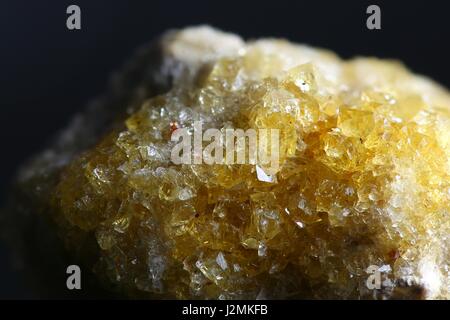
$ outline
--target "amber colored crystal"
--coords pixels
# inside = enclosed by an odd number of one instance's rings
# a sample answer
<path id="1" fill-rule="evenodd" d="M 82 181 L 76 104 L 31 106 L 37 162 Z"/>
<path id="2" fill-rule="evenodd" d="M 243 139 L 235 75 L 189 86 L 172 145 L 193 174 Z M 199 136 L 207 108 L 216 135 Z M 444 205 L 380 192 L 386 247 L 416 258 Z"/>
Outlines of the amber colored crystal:
<path id="1" fill-rule="evenodd" d="M 399 62 L 365 58 L 342 60 L 331 52 L 273 39 L 245 43 L 237 37 L 201 27 L 174 32 L 165 38 L 166 54 L 181 65 L 169 91 L 145 100 L 95 145 L 73 159 L 61 172 L 50 200 L 52 211 L 70 250 L 85 250 L 83 239 L 86 234 L 94 234 L 97 242 L 92 246 L 101 256 L 92 268 L 126 294 L 153 297 L 232 299 L 241 298 L 368 298 L 413 297 L 420 287 L 420 298 L 450 298 L 450 94 L 429 79 L 412 74 Z M 189 164 L 175 165 L 170 160 L 171 133 L 178 128 L 191 128 L 195 120 L 203 121 L 204 128 L 280 128 L 280 165 L 273 182 L 258 179 L 257 166 L 248 164 L 225 165 Z M 383 283 L 377 291 L 367 287 L 367 267 L 379 266 Z M 217 37 L 219 44 L 210 41 Z"/>

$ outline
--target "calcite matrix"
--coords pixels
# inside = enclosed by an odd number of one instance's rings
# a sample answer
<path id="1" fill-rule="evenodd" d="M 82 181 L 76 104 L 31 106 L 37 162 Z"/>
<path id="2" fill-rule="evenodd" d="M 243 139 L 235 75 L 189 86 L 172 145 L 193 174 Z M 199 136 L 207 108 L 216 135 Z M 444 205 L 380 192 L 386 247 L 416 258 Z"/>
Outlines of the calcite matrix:
<path id="1" fill-rule="evenodd" d="M 122 102 L 122 114 L 95 145 L 68 157 L 57 167 L 54 181 L 40 201 L 53 218 L 68 249 L 82 257 L 93 252 L 96 258 L 89 260 L 97 275 L 129 297 L 222 299 L 289 298 L 413 298 L 450 299 L 450 94 L 431 80 L 412 74 L 401 63 L 370 58 L 360 58 L 344 61 L 331 52 L 274 39 L 245 42 L 238 37 L 205 27 L 196 27 L 168 33 L 159 41 L 160 59 L 140 88 L 168 85 L 165 93 Z M 280 129 L 279 167 L 267 180 L 258 175 L 264 167 L 247 164 L 174 164 L 171 160 L 171 133 L 178 128 L 192 128 L 194 121 L 200 121 L 204 128 Z M 48 175 L 36 173 L 33 182 L 41 185 Z M 377 275 L 381 283 L 371 282 Z"/>

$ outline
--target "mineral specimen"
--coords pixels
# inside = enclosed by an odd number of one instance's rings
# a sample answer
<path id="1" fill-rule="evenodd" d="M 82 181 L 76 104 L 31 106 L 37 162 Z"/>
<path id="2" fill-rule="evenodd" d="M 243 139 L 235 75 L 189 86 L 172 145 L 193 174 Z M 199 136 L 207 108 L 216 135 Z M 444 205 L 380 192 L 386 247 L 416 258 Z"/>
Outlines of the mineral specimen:
<path id="1" fill-rule="evenodd" d="M 331 52 L 274 39 L 245 42 L 237 36 L 205 27 L 196 27 L 168 33 L 141 55 L 139 83 L 127 83 L 127 73 L 113 89 L 113 99 L 102 101 L 67 130 L 55 148 L 44 153 L 22 172 L 21 181 L 32 202 L 53 219 L 68 250 L 87 262 L 104 282 L 128 297 L 167 298 L 256 299 L 273 298 L 413 298 L 450 299 L 450 94 L 431 80 L 412 74 L 400 62 L 361 58 L 344 61 Z M 170 156 L 174 143 L 170 135 L 179 128 L 192 129 L 194 121 L 200 121 L 204 128 L 280 129 L 279 168 L 273 173 L 258 164 L 173 164 Z"/>

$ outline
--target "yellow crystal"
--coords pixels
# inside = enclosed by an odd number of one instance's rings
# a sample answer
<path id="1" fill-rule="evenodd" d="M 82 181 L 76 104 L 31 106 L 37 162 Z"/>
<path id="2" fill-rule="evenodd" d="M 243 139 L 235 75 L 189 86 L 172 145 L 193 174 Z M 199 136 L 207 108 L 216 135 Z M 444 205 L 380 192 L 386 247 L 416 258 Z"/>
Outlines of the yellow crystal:
<path id="1" fill-rule="evenodd" d="M 328 51 L 271 39 L 244 43 L 240 38 L 204 27 L 176 31 L 163 38 L 164 54 L 181 66 L 171 89 L 166 93 L 146 100 L 94 147 L 81 154 L 62 171 L 51 199 L 52 212 L 72 250 L 87 250 L 83 235 L 94 234 L 97 242 L 89 245 L 101 255 L 94 268 L 129 296 L 189 298 L 372 298 L 377 297 L 450 298 L 450 94 L 427 78 L 412 74 L 401 63 L 368 58 L 344 61 Z M 174 128 L 192 128 L 194 120 L 201 120 L 206 128 L 280 128 L 280 167 L 272 176 L 266 175 L 265 168 L 247 164 L 225 165 L 191 164 L 175 165 L 170 160 L 170 135 Z M 379 290 L 372 290 L 365 284 L 370 275 L 365 271 L 372 265 L 378 266 L 384 281 Z"/>

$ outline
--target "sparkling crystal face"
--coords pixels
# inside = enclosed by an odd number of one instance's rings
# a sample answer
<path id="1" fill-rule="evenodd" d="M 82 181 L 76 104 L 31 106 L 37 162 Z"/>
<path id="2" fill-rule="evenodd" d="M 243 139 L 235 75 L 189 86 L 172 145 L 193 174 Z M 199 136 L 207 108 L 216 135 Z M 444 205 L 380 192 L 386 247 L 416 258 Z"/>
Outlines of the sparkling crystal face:
<path id="1" fill-rule="evenodd" d="M 62 172 L 51 200 L 54 216 L 64 232 L 66 241 L 73 250 L 86 250 L 83 240 L 86 234 L 95 234 L 97 242 L 92 246 L 101 253 L 94 269 L 129 294 L 183 298 L 362 298 L 379 296 L 394 297 L 404 295 L 408 297 L 449 298 L 450 228 L 450 98 L 448 93 L 430 81 L 412 74 L 399 63 L 372 59 L 341 60 L 331 53 L 276 40 L 262 40 L 242 46 L 238 53 L 209 62 L 196 70 L 191 81 L 177 81 L 170 91 L 147 101 L 130 115 L 119 129 L 115 129 L 95 146 L 75 159 Z M 280 166 L 270 177 L 257 165 L 242 164 L 228 165 L 186 164 L 176 165 L 171 162 L 172 132 L 178 128 L 192 128 L 194 121 L 202 121 L 204 128 L 280 129 Z M 367 285 L 369 266 L 378 266 L 383 281 L 379 290 L 371 290 Z M 422 288 L 413 292 L 408 288 Z"/>

